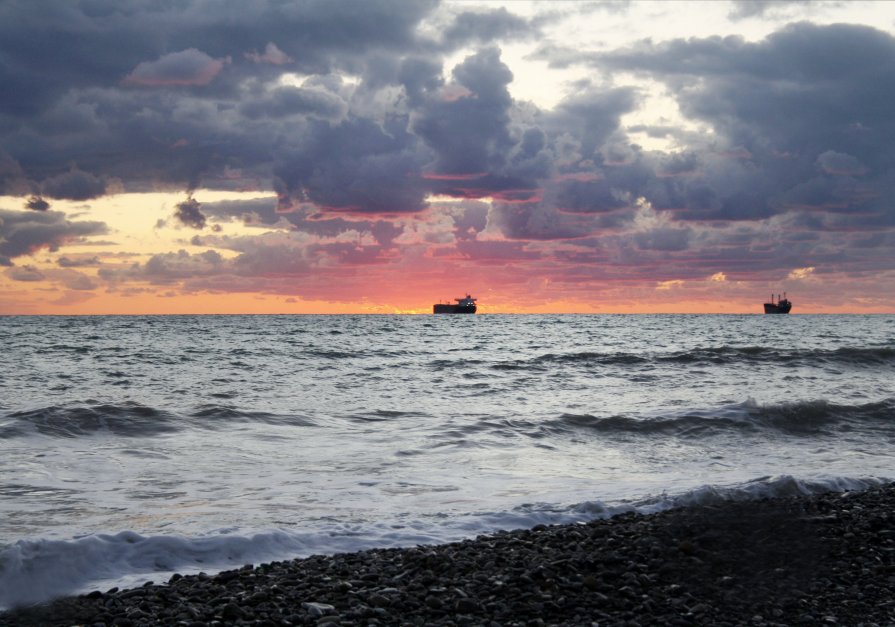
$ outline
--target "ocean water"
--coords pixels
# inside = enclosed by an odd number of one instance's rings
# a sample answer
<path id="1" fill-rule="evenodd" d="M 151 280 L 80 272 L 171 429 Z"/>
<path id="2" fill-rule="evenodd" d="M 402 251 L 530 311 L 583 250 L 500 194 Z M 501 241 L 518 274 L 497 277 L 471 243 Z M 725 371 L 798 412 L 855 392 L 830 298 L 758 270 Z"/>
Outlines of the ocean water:
<path id="1" fill-rule="evenodd" d="M 893 479 L 895 463 L 895 316 L 633 315 L 265 316 L 0 317 L 0 608 L 97 588 L 163 581 L 173 572 L 212 572 L 248 563 L 377 547 L 452 541 L 496 530 L 593 519 L 632 509 L 647 512 L 682 504 L 836 489 L 855 489 Z"/>

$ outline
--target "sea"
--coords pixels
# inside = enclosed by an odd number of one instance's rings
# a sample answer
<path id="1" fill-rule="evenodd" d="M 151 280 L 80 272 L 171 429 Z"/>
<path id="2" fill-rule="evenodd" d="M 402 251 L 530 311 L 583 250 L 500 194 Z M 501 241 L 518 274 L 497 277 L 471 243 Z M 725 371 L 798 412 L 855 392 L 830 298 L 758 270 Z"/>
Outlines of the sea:
<path id="1" fill-rule="evenodd" d="M 269 561 L 366 549 L 444 543 L 507 529 L 587 521 L 630 511 L 648 512 L 724 500 L 864 489 L 895 477 L 895 315 L 790 315 L 360 315 L 0 317 L 0 608 L 44 601 L 55 596 L 165 581 L 174 573 L 214 572 Z"/>

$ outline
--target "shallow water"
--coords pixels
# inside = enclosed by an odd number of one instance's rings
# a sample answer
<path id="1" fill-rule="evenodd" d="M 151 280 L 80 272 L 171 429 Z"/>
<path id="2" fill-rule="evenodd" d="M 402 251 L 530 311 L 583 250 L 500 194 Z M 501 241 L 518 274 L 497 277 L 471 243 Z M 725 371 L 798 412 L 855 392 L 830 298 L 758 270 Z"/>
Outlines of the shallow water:
<path id="1" fill-rule="evenodd" d="M 593 518 L 632 508 L 650 511 L 681 502 L 858 487 L 891 478 L 895 448 L 895 316 L 686 316 L 660 315 L 478 316 L 288 316 L 0 317 L 4 353 L 0 374 L 0 606 L 98 586 L 162 579 L 167 573 L 222 569 L 248 562 L 362 548 L 447 541 L 497 529 Z"/>

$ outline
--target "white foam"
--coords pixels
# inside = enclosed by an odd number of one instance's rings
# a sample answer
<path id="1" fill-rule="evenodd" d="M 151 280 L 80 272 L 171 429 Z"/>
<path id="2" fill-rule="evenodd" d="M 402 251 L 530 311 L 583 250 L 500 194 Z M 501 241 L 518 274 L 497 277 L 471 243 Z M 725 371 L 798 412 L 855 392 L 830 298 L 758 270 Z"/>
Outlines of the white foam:
<path id="1" fill-rule="evenodd" d="M 145 536 L 128 531 L 111 535 L 97 534 L 70 540 L 23 540 L 0 549 L 0 609 L 44 601 L 54 597 L 116 586 L 131 587 L 149 580 L 165 581 L 174 573 L 216 572 L 246 564 L 318 554 L 329 554 L 374 548 L 443 543 L 504 529 L 529 528 L 539 524 L 564 524 L 610 517 L 628 511 L 652 513 L 676 507 L 782 496 L 807 495 L 829 491 L 860 490 L 885 483 L 887 479 L 834 477 L 806 480 L 784 475 L 775 477 L 764 477 L 741 484 L 724 486 L 704 486 L 676 495 L 651 496 L 624 502 L 587 501 L 573 505 L 538 504 L 521 506 L 511 511 L 422 518 L 398 523 L 363 525 L 338 524 L 302 532 L 276 530 L 247 535 L 218 534 L 192 538 L 173 536 Z"/>

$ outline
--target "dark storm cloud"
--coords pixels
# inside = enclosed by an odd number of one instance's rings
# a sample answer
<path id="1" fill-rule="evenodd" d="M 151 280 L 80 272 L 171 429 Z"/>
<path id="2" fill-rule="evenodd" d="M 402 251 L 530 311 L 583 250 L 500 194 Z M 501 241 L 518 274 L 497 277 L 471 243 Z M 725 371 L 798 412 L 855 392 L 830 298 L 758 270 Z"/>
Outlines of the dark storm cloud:
<path id="1" fill-rule="evenodd" d="M 678 251 L 687 249 L 692 234 L 690 230 L 678 228 L 661 227 L 635 234 L 634 238 L 639 248 L 645 250 L 668 251 Z"/>
<path id="2" fill-rule="evenodd" d="M 497 203 L 490 212 L 490 220 L 507 238 L 523 240 L 549 240 L 578 238 L 590 234 L 594 229 L 594 224 L 590 221 L 556 211 L 553 207 L 536 203 L 524 204 L 511 204 Z"/>
<path id="3" fill-rule="evenodd" d="M 54 251 L 64 244 L 87 236 L 107 233 L 106 225 L 102 222 L 88 221 L 79 222 L 67 220 L 62 212 L 48 211 L 37 212 L 31 211 L 12 211 L 0 209 L 0 262 L 4 265 L 10 265 L 12 258 L 33 253 L 43 248 Z"/>
<path id="4" fill-rule="evenodd" d="M 618 144 L 623 151 L 616 153 L 612 147 L 616 139 L 598 131 L 596 145 L 603 136 L 602 153 L 619 166 L 602 170 L 606 183 L 588 183 L 593 194 L 569 196 L 576 185 L 568 184 L 566 194 L 559 196 L 569 208 L 598 207 L 619 192 L 645 197 L 658 209 L 673 209 L 680 220 L 756 220 L 797 209 L 824 210 L 851 213 L 854 226 L 888 221 L 894 210 L 887 200 L 887 174 L 895 161 L 895 121 L 887 106 L 895 97 L 895 38 L 869 27 L 850 25 L 818 26 L 801 22 L 789 26 L 754 44 L 737 37 L 676 40 L 661 44 L 642 43 L 630 49 L 604 53 L 580 53 L 571 61 L 611 69 L 644 73 L 667 84 L 686 116 L 710 125 L 716 133 L 712 139 L 678 133 L 672 136 L 690 146 L 686 153 L 674 156 L 633 152 L 625 156 L 624 136 Z M 589 152 L 585 141 L 580 141 L 582 154 Z M 580 128 L 575 137 L 588 135 Z"/>
<path id="5" fill-rule="evenodd" d="M 453 70 L 453 75 L 462 91 L 453 99 L 432 99 L 414 119 L 412 129 L 436 152 L 437 160 L 433 167 L 438 173 L 451 175 L 482 174 L 502 169 L 505 164 L 507 151 L 515 144 L 509 131 L 511 99 L 507 87 L 513 77 L 508 67 L 500 61 L 500 51 L 495 48 L 489 48 L 467 58 Z"/>
<path id="6" fill-rule="evenodd" d="M 240 107 L 241 112 L 249 118 L 253 119 L 264 118 L 272 118 L 276 119 L 296 115 L 315 115 L 323 118 L 338 119 L 343 118 L 347 111 L 347 104 L 336 95 L 321 89 L 311 89 L 292 87 L 283 87 L 264 94 L 259 98 L 246 100 Z"/>
<path id="7" fill-rule="evenodd" d="M 195 85 L 206 85 L 213 80 L 229 60 L 213 59 L 208 55 L 194 48 L 166 54 L 155 61 L 147 62 L 142 62 L 129 74 L 123 80 L 124 85 L 158 86 Z"/>
<path id="8" fill-rule="evenodd" d="M 206 226 L 206 219 L 200 208 L 201 204 L 194 198 L 190 197 L 185 200 L 176 204 L 176 210 L 174 216 L 177 220 L 185 226 L 201 230 Z"/>
<path id="9" fill-rule="evenodd" d="M 471 43 L 487 43 L 506 38 L 516 38 L 537 35 L 537 29 L 528 21 L 518 16 L 512 14 L 504 7 L 488 11 L 482 11 L 478 12 L 470 11 L 463 12 L 456 16 L 451 24 L 443 31 L 442 35 L 445 45 L 452 48 Z"/>
<path id="10" fill-rule="evenodd" d="M 266 228 L 286 222 L 286 214 L 277 212 L 277 198 L 257 198 L 255 199 L 220 201 L 203 203 L 203 212 L 208 218 L 224 220 L 238 219 L 247 226 L 257 226 Z"/>
<path id="11" fill-rule="evenodd" d="M 42 191 L 44 195 L 54 199 L 85 200 L 96 198 L 106 194 L 106 182 L 88 173 L 76 169 L 72 170 L 44 180 L 42 187 Z"/>
<path id="12" fill-rule="evenodd" d="M 260 198 L 251 200 L 223 201 L 202 204 L 202 211 L 208 217 L 214 220 L 226 220 L 237 219 L 247 226 L 253 226 L 261 228 L 280 228 L 305 233 L 319 237 L 333 238 L 347 232 L 369 233 L 381 247 L 390 247 L 395 239 L 403 232 L 403 228 L 388 220 L 348 219 L 340 217 L 328 217 L 321 215 L 312 208 L 298 207 L 285 212 L 277 212 L 277 200 L 272 198 Z M 196 237 L 196 245 L 214 241 Z"/>
<path id="13" fill-rule="evenodd" d="M 577 150 L 583 159 L 594 158 L 599 148 L 608 141 L 619 127 L 621 116 L 636 109 L 638 103 L 637 92 L 630 88 L 621 88 L 607 89 L 589 88 L 564 100 L 548 118 L 551 128 L 573 136 L 577 145 Z"/>
<path id="14" fill-rule="evenodd" d="M 831 149 L 818 156 L 817 163 L 827 174 L 843 175 L 848 176 L 859 176 L 865 174 L 867 170 L 856 158 L 850 155 L 836 152 Z"/>
<path id="15" fill-rule="evenodd" d="M 410 57 L 404 59 L 397 70 L 396 79 L 403 87 L 411 107 L 416 107 L 423 103 L 427 97 L 434 95 L 443 86 L 442 66 L 439 61 L 422 57 Z"/>
<path id="16" fill-rule="evenodd" d="M 350 118 L 336 125 L 318 121 L 309 121 L 306 131 L 295 146 L 290 147 L 276 165 L 275 172 L 283 192 L 296 199 L 309 201 L 331 210 L 364 213 L 404 213 L 421 211 L 426 191 L 419 174 L 424 161 L 417 140 L 409 135 L 401 119 L 394 119 L 382 125 L 370 119 Z"/>
<path id="17" fill-rule="evenodd" d="M 601 179 L 593 181 L 564 181 L 557 186 L 555 204 L 558 209 L 564 212 L 577 213 L 601 213 L 610 212 L 628 206 L 628 201 L 618 195 L 607 180 Z"/>
<path id="18" fill-rule="evenodd" d="M 46 211 L 50 208 L 50 204 L 42 198 L 38 196 L 32 196 L 27 200 L 25 204 L 25 208 L 30 210 L 37 211 Z"/>
<path id="19" fill-rule="evenodd" d="M 229 4 L 212 7 L 189 1 L 161 4 L 145 0 L 87 1 L 62 3 L 1 3 L 0 11 L 0 115 L 0 143 L 7 153 L 0 160 L 0 193 L 22 194 L 22 183 L 30 181 L 31 193 L 49 180 L 61 194 L 74 195 L 54 179 L 77 165 L 84 175 L 94 176 L 94 186 L 77 194 L 96 193 L 106 176 L 119 177 L 129 189 L 147 188 L 159 182 L 188 188 L 228 166 L 261 171 L 269 178 L 273 155 L 283 136 L 301 133 L 301 126 L 276 124 L 277 116 L 308 113 L 336 119 L 344 107 L 330 95 L 312 90 L 267 91 L 270 83 L 284 70 L 308 74 L 363 71 L 365 60 L 376 51 L 395 56 L 413 54 L 424 45 L 415 28 L 436 7 L 433 1 L 407 3 L 385 0 L 358 3 L 312 0 L 284 3 L 273 0 L 247 5 Z"/>

